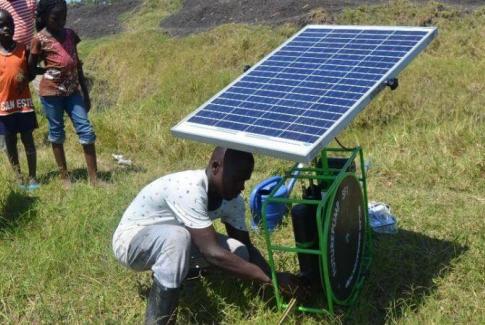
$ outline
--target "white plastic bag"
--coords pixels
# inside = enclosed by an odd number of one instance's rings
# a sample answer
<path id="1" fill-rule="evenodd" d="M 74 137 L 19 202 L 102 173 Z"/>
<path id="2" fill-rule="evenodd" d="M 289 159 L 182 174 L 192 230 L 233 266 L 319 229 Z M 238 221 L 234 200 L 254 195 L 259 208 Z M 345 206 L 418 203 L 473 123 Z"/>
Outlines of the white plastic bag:
<path id="1" fill-rule="evenodd" d="M 396 218 L 391 213 L 390 207 L 386 204 L 381 202 L 373 202 L 369 202 L 368 213 L 369 224 L 373 230 L 377 233 L 396 234 L 398 230 Z"/>

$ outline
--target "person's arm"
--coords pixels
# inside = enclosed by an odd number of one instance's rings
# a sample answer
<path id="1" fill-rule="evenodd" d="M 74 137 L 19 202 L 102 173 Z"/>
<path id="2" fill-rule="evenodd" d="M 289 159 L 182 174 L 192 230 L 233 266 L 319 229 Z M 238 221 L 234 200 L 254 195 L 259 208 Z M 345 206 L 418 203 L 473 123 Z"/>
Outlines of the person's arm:
<path id="1" fill-rule="evenodd" d="M 43 74 L 44 74 L 46 69 L 38 66 L 39 60 L 40 62 L 41 45 L 40 41 L 36 38 L 34 37 L 31 44 L 31 47 L 28 53 L 28 67 L 29 79 L 30 81 L 34 79 L 36 75 Z"/>
<path id="2" fill-rule="evenodd" d="M 86 111 L 89 112 L 91 108 L 91 102 L 89 94 L 89 92 L 83 70 L 83 64 L 79 57 L 77 49 L 77 45 L 79 44 L 81 40 L 77 34 L 72 30 L 69 30 L 70 35 L 72 35 L 75 45 L 76 43 L 76 47 L 75 51 L 78 58 L 77 71 L 78 69 L 78 78 L 81 89 L 83 96 Z"/>
<path id="3" fill-rule="evenodd" d="M 237 229 L 228 223 L 224 223 L 226 228 L 226 231 L 228 236 L 237 240 L 244 244 L 249 252 L 250 262 L 255 264 L 259 266 L 268 276 L 271 272 L 269 265 L 258 249 L 251 243 L 250 239 L 249 232 Z"/>
<path id="4" fill-rule="evenodd" d="M 220 246 L 217 242 L 216 237 L 216 233 L 212 225 L 201 229 L 187 228 L 191 235 L 192 240 L 206 260 L 211 264 L 234 274 L 241 279 L 253 280 L 270 285 L 271 279 L 260 267 L 255 264 L 248 262 Z"/>
<path id="5" fill-rule="evenodd" d="M 36 75 L 40 75 L 45 73 L 46 69 L 41 67 L 37 66 L 39 59 L 39 55 L 35 54 L 32 54 L 32 52 L 30 52 L 28 58 L 28 67 L 29 81 L 31 81 L 35 79 Z"/>
<path id="6" fill-rule="evenodd" d="M 228 223 L 224 223 L 226 228 L 227 235 L 232 238 L 237 240 L 244 244 L 248 250 L 250 258 L 250 262 L 257 265 L 261 269 L 269 276 L 271 276 L 271 270 L 269 265 L 266 260 L 257 248 L 251 243 L 250 239 L 249 232 L 237 229 Z M 299 281 L 296 276 L 290 273 L 286 272 L 276 272 L 276 276 L 278 281 L 278 284 L 282 293 L 288 296 L 293 296 L 297 291 L 300 286 Z"/>
<path id="7" fill-rule="evenodd" d="M 28 64 L 29 80 L 33 80 L 34 79 L 36 74 L 38 61 L 39 59 L 39 55 L 37 54 L 32 53 L 32 51 L 30 51 L 28 57 Z"/>
<path id="8" fill-rule="evenodd" d="M 91 108 L 91 102 L 87 85 L 82 66 L 82 62 L 78 60 L 78 73 L 79 81 L 83 95 L 86 111 L 89 112 Z"/>

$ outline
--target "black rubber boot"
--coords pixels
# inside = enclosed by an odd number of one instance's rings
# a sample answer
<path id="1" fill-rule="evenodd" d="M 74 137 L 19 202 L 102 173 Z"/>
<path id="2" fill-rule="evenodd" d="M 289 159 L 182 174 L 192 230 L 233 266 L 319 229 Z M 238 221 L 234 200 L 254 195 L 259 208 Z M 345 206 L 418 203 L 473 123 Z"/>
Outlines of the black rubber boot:
<path id="1" fill-rule="evenodd" d="M 154 278 L 152 286 L 149 294 L 145 318 L 145 325 L 157 325 L 176 324 L 176 310 L 178 303 L 180 288 L 167 288 L 163 286 Z"/>

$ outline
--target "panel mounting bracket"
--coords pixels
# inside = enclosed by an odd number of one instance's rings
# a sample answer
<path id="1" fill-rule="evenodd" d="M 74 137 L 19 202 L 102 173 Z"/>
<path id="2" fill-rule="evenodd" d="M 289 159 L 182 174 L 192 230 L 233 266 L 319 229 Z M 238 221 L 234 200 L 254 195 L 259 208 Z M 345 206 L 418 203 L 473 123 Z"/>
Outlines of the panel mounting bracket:
<path id="1" fill-rule="evenodd" d="M 398 78 L 394 78 L 387 80 L 385 83 L 385 85 L 389 87 L 392 91 L 396 89 L 399 85 Z"/>

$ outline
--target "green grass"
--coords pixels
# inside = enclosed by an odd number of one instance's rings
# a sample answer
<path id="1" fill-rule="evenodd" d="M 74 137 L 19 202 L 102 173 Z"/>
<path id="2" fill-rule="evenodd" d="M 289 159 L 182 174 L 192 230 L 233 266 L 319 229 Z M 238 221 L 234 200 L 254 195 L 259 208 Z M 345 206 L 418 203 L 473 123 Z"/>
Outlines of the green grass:
<path id="1" fill-rule="evenodd" d="M 45 139 L 47 121 L 38 113 L 40 129 L 35 132 L 42 188 L 32 195 L 18 191 L 6 158 L 2 156 L 0 203 L 0 323 L 142 323 L 145 304 L 143 294 L 150 282 L 149 274 L 131 272 L 116 263 L 111 251 L 111 236 L 124 210 L 142 186 L 158 176 L 174 171 L 204 167 L 212 146 L 176 139 L 170 133 L 169 128 L 239 75 L 244 64 L 254 64 L 298 29 L 294 26 L 277 27 L 237 25 L 225 25 L 205 33 L 174 39 L 157 30 L 159 18 L 180 7 L 176 1 L 149 1 L 137 16 L 124 17 L 127 33 L 97 40 L 83 41 L 80 50 L 87 74 L 95 81 L 92 91 L 94 107 L 90 116 L 97 132 L 100 175 L 108 183 L 105 187 L 93 189 L 87 185 L 82 152 L 70 125 L 66 145 L 68 164 L 76 179 L 72 188 L 64 192 L 58 177 L 50 148 Z M 340 310 L 335 318 L 296 314 L 289 315 L 289 323 L 392 323 L 479 324 L 485 322 L 485 311 L 482 303 L 485 299 L 485 227 L 483 221 L 485 202 L 485 122 L 485 7 L 467 14 L 433 3 L 420 8 L 401 0 L 384 6 L 347 10 L 336 18 L 338 24 L 379 24 L 418 25 L 426 22 L 439 27 L 439 37 L 400 75 L 400 87 L 394 92 L 385 89 L 338 138 L 346 145 L 361 145 L 372 165 L 368 178 L 369 199 L 388 202 L 398 219 L 400 231 L 396 236 L 378 236 L 374 243 L 374 259 L 369 276 L 357 305 L 353 310 Z M 179 323 L 275 324 L 282 314 L 274 308 L 274 301 L 261 299 L 249 284 L 224 276 L 212 276 L 184 286 Z M 257 156 L 256 171 L 247 186 L 246 196 L 254 184 L 291 166 L 290 162 Z M 127 169 L 117 166 L 110 157 L 118 151 L 133 159 L 136 167 Z M 280 267 L 296 269 L 295 257 L 279 258 Z M 292 237 L 289 225 L 280 230 L 279 238 Z M 263 238 L 254 233 L 255 242 L 264 250 Z"/>

